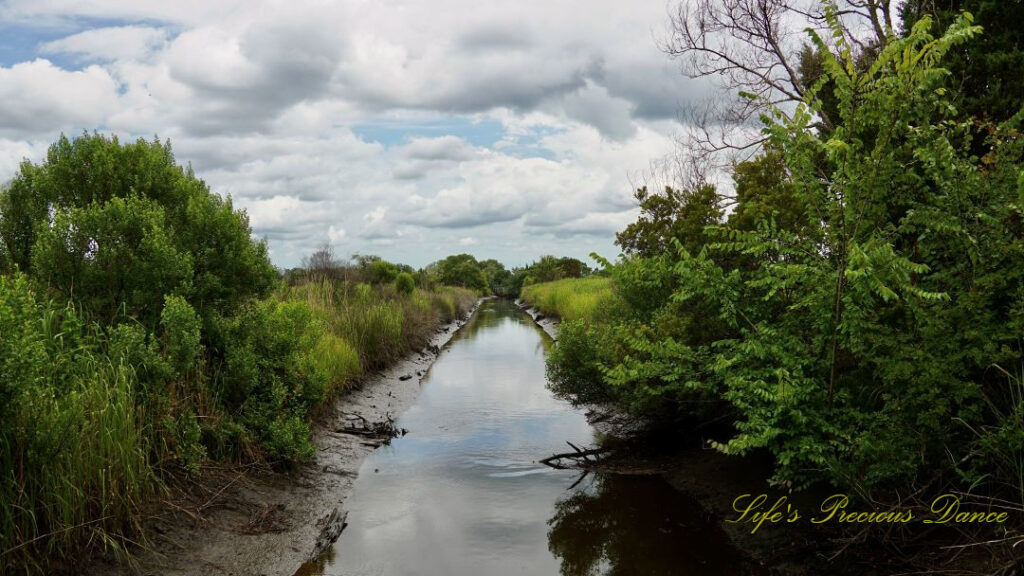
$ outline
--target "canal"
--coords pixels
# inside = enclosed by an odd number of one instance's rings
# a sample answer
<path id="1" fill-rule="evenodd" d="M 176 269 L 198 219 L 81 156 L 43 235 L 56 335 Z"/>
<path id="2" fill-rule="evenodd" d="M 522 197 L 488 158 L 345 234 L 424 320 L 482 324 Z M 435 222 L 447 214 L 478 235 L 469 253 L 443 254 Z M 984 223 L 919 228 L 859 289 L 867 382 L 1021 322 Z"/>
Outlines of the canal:
<path id="1" fill-rule="evenodd" d="M 551 394 L 546 385 L 544 360 L 552 340 L 508 300 L 488 300 L 450 342 L 425 377 L 419 399 L 396 423 L 409 432 L 376 451 L 363 464 L 351 496 L 345 503 L 349 524 L 332 548 L 298 572 L 303 576 L 442 576 L 523 574 L 580 576 L 602 574 L 682 575 L 740 574 L 744 570 L 723 533 L 708 519 L 696 502 L 674 490 L 659 476 L 589 475 L 581 483 L 578 471 L 549 469 L 536 461 L 567 448 L 566 442 L 591 447 L 598 439 L 581 412 Z"/>

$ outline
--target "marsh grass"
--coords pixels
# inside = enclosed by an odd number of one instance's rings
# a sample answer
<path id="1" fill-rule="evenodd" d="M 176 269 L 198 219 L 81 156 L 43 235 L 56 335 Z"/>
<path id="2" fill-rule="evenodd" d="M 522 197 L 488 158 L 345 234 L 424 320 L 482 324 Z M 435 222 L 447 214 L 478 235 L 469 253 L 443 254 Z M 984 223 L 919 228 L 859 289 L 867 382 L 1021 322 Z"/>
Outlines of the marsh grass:
<path id="1" fill-rule="evenodd" d="M 441 287 L 434 291 L 416 289 L 410 293 L 402 293 L 391 285 L 376 285 L 321 280 L 297 284 L 293 286 L 280 285 L 275 297 L 282 300 L 298 300 L 306 302 L 323 322 L 323 329 L 329 338 L 323 337 L 311 353 L 314 364 L 335 367 L 335 373 L 341 377 L 331 388 L 343 389 L 363 373 L 379 369 L 393 362 L 409 351 L 425 345 L 439 322 L 447 322 L 463 315 L 478 298 L 474 292 L 463 288 Z M 353 353 L 358 357 L 359 367 L 357 371 L 352 361 Z"/>
<path id="2" fill-rule="evenodd" d="M 5 423 L 0 429 L 0 564 L 1 573 L 16 568 L 41 570 L 42 559 L 67 559 L 86 547 L 101 547 L 123 555 L 137 530 L 139 504 L 159 487 L 159 481 L 150 464 L 151 450 L 137 401 L 135 370 L 117 358 L 107 357 L 103 337 L 98 329 L 87 325 L 73 308 L 58 309 L 36 302 L 24 281 L 0 279 L 0 330 L 20 329 L 15 342 L 20 350 L 0 349 L 0 377 L 8 378 L 0 407 Z"/>
<path id="3" fill-rule="evenodd" d="M 1014 504 L 1018 513 L 1024 512 L 1024 364 L 1011 372 L 995 364 L 994 369 L 1005 376 L 1006 387 L 983 392 L 983 398 L 989 412 L 986 424 L 972 426 L 960 418 L 956 420 L 973 432 L 974 440 L 970 447 L 972 458 L 963 460 L 972 462 L 973 466 L 962 473 L 976 485 L 995 481 L 997 491 L 1015 495 L 1018 501 Z"/>
<path id="4" fill-rule="evenodd" d="M 601 314 L 614 307 L 614 299 L 616 298 L 610 278 L 594 276 L 583 278 L 572 278 L 525 286 L 521 292 L 521 298 L 547 315 L 555 315 L 566 321 L 582 320 L 588 322 L 593 321 Z"/>

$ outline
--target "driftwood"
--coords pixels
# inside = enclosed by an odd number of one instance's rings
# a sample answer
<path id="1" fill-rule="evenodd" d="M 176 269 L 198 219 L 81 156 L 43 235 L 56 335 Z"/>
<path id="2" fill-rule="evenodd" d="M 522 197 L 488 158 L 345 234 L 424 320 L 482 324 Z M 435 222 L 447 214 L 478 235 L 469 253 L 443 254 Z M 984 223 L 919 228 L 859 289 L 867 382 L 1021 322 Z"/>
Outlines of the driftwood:
<path id="1" fill-rule="evenodd" d="M 574 468 L 583 469 L 596 466 L 601 461 L 600 457 L 609 454 L 613 449 L 609 447 L 602 447 L 583 450 L 572 443 L 567 441 L 568 445 L 573 448 L 573 452 L 558 453 L 538 461 L 540 463 L 555 469 L 570 469 Z M 573 463 L 566 465 L 562 461 L 569 461 Z"/>
<path id="2" fill-rule="evenodd" d="M 381 443 L 388 444 L 392 438 L 405 435 L 407 430 L 396 426 L 393 418 L 389 415 L 386 420 L 378 422 L 370 422 L 360 415 L 353 413 L 342 413 L 348 418 L 350 423 L 343 427 L 334 429 L 338 433 L 359 436 L 376 441 L 375 444 L 379 445 Z"/>

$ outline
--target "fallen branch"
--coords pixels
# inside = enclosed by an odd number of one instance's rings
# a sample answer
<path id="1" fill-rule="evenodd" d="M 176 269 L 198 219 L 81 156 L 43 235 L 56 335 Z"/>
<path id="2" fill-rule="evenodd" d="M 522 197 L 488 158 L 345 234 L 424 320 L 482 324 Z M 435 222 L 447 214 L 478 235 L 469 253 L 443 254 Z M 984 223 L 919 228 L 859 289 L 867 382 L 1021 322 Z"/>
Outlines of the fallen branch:
<path id="1" fill-rule="evenodd" d="M 572 452 L 568 452 L 556 454 L 540 460 L 538 462 L 552 468 L 559 469 L 580 468 L 582 463 L 591 464 L 595 464 L 600 461 L 597 457 L 609 453 L 612 449 L 607 447 L 603 447 L 583 450 L 571 443 L 567 443 L 575 450 Z M 562 460 L 570 460 L 575 461 L 575 465 L 566 466 L 559 462 Z M 591 459 L 592 456 L 596 458 Z"/>

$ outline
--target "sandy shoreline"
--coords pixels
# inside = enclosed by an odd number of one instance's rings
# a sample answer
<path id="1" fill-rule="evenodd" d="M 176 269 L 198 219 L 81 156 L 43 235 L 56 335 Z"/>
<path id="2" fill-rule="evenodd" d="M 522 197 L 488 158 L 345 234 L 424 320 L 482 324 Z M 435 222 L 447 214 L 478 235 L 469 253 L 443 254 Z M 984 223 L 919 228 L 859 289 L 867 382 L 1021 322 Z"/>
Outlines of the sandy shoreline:
<path id="1" fill-rule="evenodd" d="M 175 514 L 172 506 L 144 522 L 152 547 L 135 558 L 135 568 L 104 559 L 68 568 L 68 573 L 97 575 L 118 574 L 175 575 L 292 576 L 303 563 L 314 558 L 341 534 L 346 514 L 342 506 L 350 494 L 362 462 L 379 444 L 370 439 L 356 435 L 335 432 L 360 417 L 371 423 L 393 420 L 412 405 L 419 393 L 421 381 L 444 347 L 475 313 L 482 299 L 462 319 L 440 326 L 425 349 L 410 354 L 387 369 L 371 376 L 332 403 L 313 426 L 313 439 L 318 449 L 313 462 L 286 473 L 265 472 L 241 474 L 226 483 L 209 503 L 198 510 L 184 507 Z"/>

